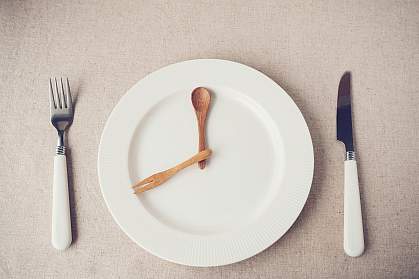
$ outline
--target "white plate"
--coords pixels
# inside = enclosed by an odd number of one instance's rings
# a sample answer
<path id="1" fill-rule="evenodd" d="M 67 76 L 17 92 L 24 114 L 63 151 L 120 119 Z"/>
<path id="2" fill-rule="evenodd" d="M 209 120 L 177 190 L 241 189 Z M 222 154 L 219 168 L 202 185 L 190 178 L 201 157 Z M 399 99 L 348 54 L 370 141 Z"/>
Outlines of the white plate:
<path id="1" fill-rule="evenodd" d="M 271 245 L 289 229 L 303 208 L 311 186 L 313 171 L 313 148 L 308 128 L 299 109 L 283 89 L 265 75 L 247 66 L 229 61 L 212 59 L 186 61 L 168 66 L 146 76 L 127 92 L 111 113 L 103 132 L 99 149 L 98 162 L 99 179 L 103 196 L 112 215 L 123 231 L 140 246 L 158 257 L 181 264 L 195 266 L 215 266 L 233 263 L 253 256 Z M 135 181 L 171 167 L 197 153 L 197 124 L 190 98 L 191 91 L 198 86 L 207 87 L 212 93 L 212 102 L 207 125 L 208 145 L 214 152 L 204 171 L 195 166 L 184 170 L 166 183 L 137 197 L 130 188 Z"/>

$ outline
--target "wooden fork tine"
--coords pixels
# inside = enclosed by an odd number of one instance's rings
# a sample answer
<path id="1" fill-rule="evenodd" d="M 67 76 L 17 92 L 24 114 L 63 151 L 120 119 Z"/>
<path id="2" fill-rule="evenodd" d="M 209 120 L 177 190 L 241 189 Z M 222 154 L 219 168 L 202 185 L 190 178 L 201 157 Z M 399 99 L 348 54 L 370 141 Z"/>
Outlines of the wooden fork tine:
<path id="1" fill-rule="evenodd" d="M 160 185 L 161 184 L 154 182 L 150 182 L 152 183 L 146 184 L 146 185 L 142 187 L 138 187 L 133 190 L 135 190 L 134 193 L 136 194 L 144 192 L 149 190 Z"/>
<path id="2" fill-rule="evenodd" d="M 148 177 L 138 182 L 131 187 L 134 189 L 136 188 L 152 182 L 153 182 L 153 177 L 151 176 L 149 177 Z"/>

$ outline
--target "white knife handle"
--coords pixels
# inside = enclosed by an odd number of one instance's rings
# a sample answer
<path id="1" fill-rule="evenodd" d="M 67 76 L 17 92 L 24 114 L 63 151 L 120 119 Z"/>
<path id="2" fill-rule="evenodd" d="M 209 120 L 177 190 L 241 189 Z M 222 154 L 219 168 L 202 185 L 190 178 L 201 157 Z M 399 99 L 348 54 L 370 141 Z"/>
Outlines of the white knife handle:
<path id="1" fill-rule="evenodd" d="M 344 161 L 344 250 L 347 255 L 353 257 L 360 256 L 364 250 L 364 242 L 362 218 L 359 189 L 357 166 L 356 160 L 353 159 Z"/>
<path id="2" fill-rule="evenodd" d="M 52 219 L 52 237 L 51 242 L 56 249 L 63 250 L 70 246 L 72 239 L 71 224 L 70 213 L 69 198 L 68 181 L 67 172 L 66 155 L 56 155 L 54 158 L 53 192 Z"/>

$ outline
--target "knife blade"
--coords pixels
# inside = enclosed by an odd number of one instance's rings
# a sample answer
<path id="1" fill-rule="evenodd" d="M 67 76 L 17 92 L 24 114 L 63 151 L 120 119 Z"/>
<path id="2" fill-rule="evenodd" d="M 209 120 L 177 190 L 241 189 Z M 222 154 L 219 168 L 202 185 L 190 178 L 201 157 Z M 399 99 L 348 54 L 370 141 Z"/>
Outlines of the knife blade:
<path id="1" fill-rule="evenodd" d="M 353 141 L 352 120 L 351 97 L 351 72 L 345 72 L 341 78 L 338 89 L 337 112 L 336 118 L 337 140 L 345 144 L 346 155 L 344 165 L 344 250 L 346 254 L 352 257 L 360 256 L 364 250 L 364 242 L 362 218 L 359 189 L 357 165 Z"/>
<path id="2" fill-rule="evenodd" d="M 346 152 L 354 151 L 352 129 L 351 101 L 351 76 L 350 72 L 345 72 L 342 77 L 339 84 L 338 94 L 337 109 L 337 139 L 345 144 Z"/>

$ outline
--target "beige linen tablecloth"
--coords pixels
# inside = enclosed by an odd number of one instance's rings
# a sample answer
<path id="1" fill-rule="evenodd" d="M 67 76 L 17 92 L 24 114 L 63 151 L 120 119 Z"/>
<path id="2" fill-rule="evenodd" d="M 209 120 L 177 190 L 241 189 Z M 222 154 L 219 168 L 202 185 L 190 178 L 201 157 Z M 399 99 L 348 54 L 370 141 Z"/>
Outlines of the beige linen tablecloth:
<path id="1" fill-rule="evenodd" d="M 418 132 L 419 124 L 419 1 L 145 1 L 25 1 L 1 0 L 0 5 L 0 119 L 0 278 L 304 278 L 419 278 L 419 164 Z M 122 95 L 141 78 L 165 65 L 194 58 L 222 58 L 246 64 L 264 72 L 284 88 L 303 112 L 311 132 L 315 151 L 315 173 L 310 195 L 301 215 L 286 235 L 264 252 L 240 263 L 214 268 L 193 268 L 170 263 L 151 255 L 132 242 L 119 228 L 110 215 L 102 198 L 98 182 L 96 164 L 99 139 L 107 117 Z M 59 253 L 50 245 L 52 166 L 56 140 L 55 132 L 49 123 L 48 77 L 69 75 L 77 101 L 76 118 L 69 132 L 71 196 L 74 242 L 70 249 Z M 344 149 L 335 139 L 335 111 L 338 81 L 345 69 L 353 72 L 353 107 L 366 242 L 366 252 L 361 258 L 348 258 L 343 251 L 343 169 Z"/>

